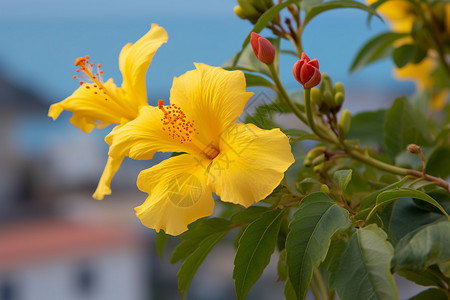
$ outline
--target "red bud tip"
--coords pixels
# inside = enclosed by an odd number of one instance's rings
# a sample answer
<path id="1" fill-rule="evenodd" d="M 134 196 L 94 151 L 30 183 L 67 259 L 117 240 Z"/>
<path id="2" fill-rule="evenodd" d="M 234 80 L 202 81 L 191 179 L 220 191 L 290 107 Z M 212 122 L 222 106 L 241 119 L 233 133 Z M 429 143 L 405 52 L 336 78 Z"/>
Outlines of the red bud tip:
<path id="1" fill-rule="evenodd" d="M 293 74 L 295 78 L 299 83 L 303 85 L 304 89 L 309 89 L 319 84 L 321 80 L 321 74 L 319 70 L 319 64 L 317 59 L 311 60 L 309 58 L 305 53 L 302 52 L 301 59 L 296 62 L 293 67 Z"/>
<path id="2" fill-rule="evenodd" d="M 275 55 L 275 49 L 271 42 L 260 35 L 254 32 L 252 32 L 250 41 L 251 45 L 256 57 L 262 62 L 266 64 L 270 64 L 273 62 Z"/>

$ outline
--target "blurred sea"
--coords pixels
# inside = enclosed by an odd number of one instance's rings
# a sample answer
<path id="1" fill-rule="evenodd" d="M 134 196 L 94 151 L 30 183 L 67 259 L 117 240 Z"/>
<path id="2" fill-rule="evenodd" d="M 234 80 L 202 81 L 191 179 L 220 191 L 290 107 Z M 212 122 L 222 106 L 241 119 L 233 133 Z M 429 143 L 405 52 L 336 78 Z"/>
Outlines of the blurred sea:
<path id="1" fill-rule="evenodd" d="M 72 77 L 75 71 L 73 63 L 76 57 L 90 55 L 92 62 L 101 63 L 105 78 L 113 77 L 116 83 L 120 85 L 122 79 L 118 66 L 118 56 L 122 47 L 129 42 L 134 42 L 149 30 L 152 23 L 157 23 L 167 30 L 170 40 L 158 50 L 147 74 L 148 99 L 151 104 L 155 104 L 158 99 L 168 99 L 173 76 L 178 76 L 194 68 L 193 62 L 201 62 L 212 65 L 220 66 L 239 50 L 246 36 L 252 27 L 250 23 L 237 18 L 232 11 L 233 0 L 229 10 L 216 12 L 210 16 L 205 10 L 202 16 L 191 17 L 189 13 L 159 16 L 150 10 L 147 18 L 141 10 L 136 18 L 128 14 L 121 18 L 104 16 L 100 14 L 96 17 L 87 18 L 82 16 L 63 18 L 57 14 L 53 15 L 0 18 L 0 75 L 24 88 L 33 91 L 48 104 L 58 102 L 71 94 L 78 84 Z M 321 70 L 330 74 L 334 80 L 344 82 L 348 91 L 364 91 L 365 96 L 370 95 L 365 91 L 370 90 L 377 92 L 371 97 L 384 96 L 391 91 L 408 89 L 412 84 L 395 82 L 391 75 L 392 63 L 388 60 L 372 65 L 355 74 L 350 75 L 348 71 L 353 57 L 366 40 L 388 27 L 374 17 L 368 28 L 366 13 L 355 9 L 342 9 L 321 14 L 307 26 L 304 35 L 304 49 L 310 57 L 319 59 Z M 48 139 L 49 135 L 72 131 L 71 125 L 63 120 L 58 120 L 58 126 L 48 119 L 27 118 L 18 123 L 16 136 L 25 149 L 38 145 L 36 141 Z M 295 57 L 287 55 L 281 58 L 280 68 L 282 79 L 288 89 L 300 88 L 292 77 L 291 67 L 295 61 Z M 374 104 L 373 98 L 365 100 L 357 98 L 356 110 L 364 109 L 365 104 L 372 108 Z M 282 48 L 291 49 L 291 44 L 283 43 Z M 262 35 L 271 36 L 268 31 Z M 62 113 L 67 118 L 70 114 Z M 384 106 L 381 100 L 379 106 Z"/>
<path id="2" fill-rule="evenodd" d="M 150 12 L 148 17 L 135 17 L 129 16 L 109 18 L 101 15 L 95 18 L 63 18 L 56 16 L 49 16 L 38 18 L 0 18 L 0 74 L 36 91 L 50 103 L 60 100 L 70 94 L 77 85 L 72 79 L 75 69 L 73 62 L 76 57 L 90 55 L 92 61 L 102 63 L 106 78 L 111 76 L 120 85 L 121 79 L 118 67 L 118 56 L 122 47 L 129 42 L 134 42 L 149 30 L 152 23 L 156 23 L 168 30 L 169 40 L 157 53 L 147 75 L 150 102 L 168 96 L 173 76 L 178 76 L 193 68 L 192 62 L 200 62 L 220 66 L 241 48 L 243 40 L 252 28 L 251 24 L 236 17 L 230 4 L 230 10 L 217 16 L 209 16 L 206 11 L 202 17 L 190 17 L 188 13 L 181 16 L 155 16 L 155 12 Z M 363 44 L 377 33 L 388 28 L 375 17 L 367 27 L 367 13 L 353 9 L 341 9 L 321 14 L 306 27 L 303 40 L 305 51 L 310 57 L 319 59 L 321 71 L 329 73 L 334 79 L 351 85 L 364 84 L 391 88 L 394 84 L 391 74 L 392 63 L 387 59 L 353 75 L 348 73 L 352 58 Z M 288 88 L 298 87 L 292 78 L 290 69 L 296 58 L 286 55 L 281 64 L 282 76 Z M 291 45 L 285 43 L 281 46 L 286 49 L 292 49 Z M 270 36 L 270 31 L 264 31 L 263 35 Z"/>

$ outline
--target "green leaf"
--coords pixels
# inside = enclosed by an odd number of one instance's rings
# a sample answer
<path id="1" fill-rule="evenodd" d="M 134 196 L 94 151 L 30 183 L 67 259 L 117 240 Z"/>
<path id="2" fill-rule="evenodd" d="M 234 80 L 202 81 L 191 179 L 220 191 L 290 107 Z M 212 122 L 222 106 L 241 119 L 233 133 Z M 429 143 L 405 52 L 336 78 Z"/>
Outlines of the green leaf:
<path id="1" fill-rule="evenodd" d="M 433 272 L 431 272 L 428 270 L 421 270 L 401 269 L 403 270 L 399 270 L 395 273 L 419 285 L 426 286 L 440 286 L 442 283 L 440 278 L 436 276 Z"/>
<path id="2" fill-rule="evenodd" d="M 419 63 L 426 56 L 427 50 L 420 46 L 415 44 L 405 44 L 398 47 L 394 50 L 392 55 L 394 62 L 398 68 L 402 68 L 409 63 L 414 63 L 412 64 Z"/>
<path id="3" fill-rule="evenodd" d="M 438 266 L 440 270 L 445 277 L 450 278 L 450 261 L 446 261 L 448 262 L 443 262 L 438 264 Z"/>
<path id="4" fill-rule="evenodd" d="M 183 262 L 177 275 L 178 279 L 178 288 L 182 294 L 184 299 L 189 286 L 198 268 L 204 260 L 214 246 L 228 231 L 228 229 L 206 236 L 206 238 L 202 240 L 194 252 L 190 253 L 188 257 Z"/>
<path id="5" fill-rule="evenodd" d="M 370 6 L 375 9 L 377 9 L 379 6 L 389 0 L 378 0 L 374 2 L 370 5 Z"/>
<path id="6" fill-rule="evenodd" d="M 280 53 L 287 54 L 288 54 L 297 58 L 298 60 L 299 58 L 299 56 L 297 52 L 292 50 L 280 50 Z"/>
<path id="7" fill-rule="evenodd" d="M 310 283 L 314 266 L 318 266 L 324 259 L 327 253 L 330 244 L 330 240 L 334 233 L 348 224 L 348 211 L 340 207 L 325 194 L 321 192 L 317 192 L 309 195 L 303 199 L 298 210 L 294 215 L 289 227 L 291 228 L 286 241 L 287 261 L 290 280 L 296 292 L 298 299 L 304 299 Z"/>
<path id="8" fill-rule="evenodd" d="M 386 114 L 386 110 L 379 110 L 374 112 L 364 112 L 357 114 L 353 116 L 351 121 L 352 125 L 348 134 L 347 138 L 351 140 L 359 140 L 360 145 L 364 146 L 373 147 L 384 149 L 384 142 L 383 125 L 385 118 Z"/>
<path id="9" fill-rule="evenodd" d="M 437 201 L 444 209 L 448 214 L 450 211 L 450 193 L 447 191 L 441 188 L 434 188 L 427 191 L 427 195 L 428 195 Z M 438 209 L 434 206 L 425 202 L 417 200 L 418 199 L 413 199 L 416 205 L 422 209 L 429 212 L 433 212 L 437 214 L 438 214 L 438 216 L 442 217 L 442 215 L 439 209 Z"/>
<path id="10" fill-rule="evenodd" d="M 259 105 L 256 110 L 252 115 L 248 115 L 246 119 L 246 123 L 252 123 L 263 129 L 270 129 L 281 126 L 275 124 L 273 120 L 273 116 L 279 114 L 283 114 L 287 113 L 291 115 L 292 111 L 287 104 L 275 101 L 270 103 L 266 104 Z M 300 110 L 304 110 L 303 106 L 297 105 Z M 305 131 L 297 131 L 293 129 L 291 132 L 298 132 L 296 133 L 303 132 Z"/>
<path id="11" fill-rule="evenodd" d="M 322 183 L 316 179 L 314 178 L 306 177 L 308 178 L 301 179 L 303 180 L 299 182 L 297 189 L 303 194 L 309 194 L 313 187 L 319 185 L 319 187 Z"/>
<path id="12" fill-rule="evenodd" d="M 427 173 L 439 177 L 446 179 L 450 174 L 450 146 L 442 146 L 436 148 L 430 155 L 427 160 L 426 169 Z"/>
<path id="13" fill-rule="evenodd" d="M 277 272 L 280 280 L 284 281 L 287 280 L 288 275 L 286 257 L 286 249 L 283 249 L 279 254 L 279 258 L 277 266 Z"/>
<path id="14" fill-rule="evenodd" d="M 294 288 L 293 287 L 289 280 L 288 280 L 285 282 L 284 291 L 285 300 L 295 300 L 297 299 Z"/>
<path id="15" fill-rule="evenodd" d="M 220 218 L 209 218 L 200 220 L 188 226 L 189 230 L 182 235 L 181 237 L 183 240 L 176 248 L 173 253 L 170 262 L 175 263 L 186 258 L 199 247 L 199 244 L 209 236 L 229 230 L 231 223 L 227 220 Z"/>
<path id="16" fill-rule="evenodd" d="M 422 226 L 433 222 L 442 217 L 442 215 L 419 208 L 412 199 L 402 199 L 386 206 L 379 215 L 382 219 L 383 223 L 383 229 L 388 233 L 389 239 L 395 246 L 400 239 L 410 232 Z"/>
<path id="17" fill-rule="evenodd" d="M 357 71 L 363 67 L 378 60 L 382 59 L 389 56 L 393 53 L 394 49 L 392 45 L 395 41 L 408 35 L 409 34 L 403 33 L 399 33 L 387 32 L 379 35 L 373 38 L 366 43 L 360 50 L 356 56 L 351 66 L 350 70 L 352 73 Z M 352 120 L 353 123 L 353 117 Z"/>
<path id="18" fill-rule="evenodd" d="M 257 75 L 246 73 L 244 73 L 246 81 L 246 85 L 247 87 L 256 86 L 261 86 L 268 87 L 274 89 L 275 89 L 275 87 L 273 83 L 262 77 Z"/>
<path id="19" fill-rule="evenodd" d="M 237 223 L 247 224 L 251 223 L 257 219 L 261 217 L 261 215 L 269 210 L 269 208 L 268 207 L 256 206 L 251 206 L 239 212 L 238 212 L 231 217 L 230 222 L 239 224 Z"/>
<path id="20" fill-rule="evenodd" d="M 450 124 L 449 124 L 445 126 L 441 130 L 436 137 L 436 143 L 441 143 L 445 146 L 450 146 Z"/>
<path id="21" fill-rule="evenodd" d="M 388 154 L 393 158 L 406 149 L 407 145 L 412 143 L 423 146 L 431 145 L 431 138 L 428 130 L 426 126 L 426 121 L 421 114 L 413 110 L 413 109 L 405 97 L 397 98 L 387 113 L 384 126 L 385 142 Z"/>
<path id="22" fill-rule="evenodd" d="M 431 300 L 429 299 L 436 300 L 448 300 L 448 299 L 445 293 L 442 291 L 438 289 L 434 288 L 430 288 L 420 293 L 413 297 L 409 298 L 409 300 Z"/>
<path id="23" fill-rule="evenodd" d="M 440 210 L 445 216 L 450 217 L 443 208 L 438 202 L 428 195 L 420 191 L 409 188 L 399 188 L 401 189 L 391 190 L 385 191 L 379 194 L 376 201 L 376 204 L 367 218 L 368 219 L 380 208 L 384 205 L 401 198 L 412 198 L 422 200 L 434 206 Z"/>
<path id="24" fill-rule="evenodd" d="M 234 264 L 233 278 L 235 279 L 235 288 L 238 300 L 245 299 L 250 289 L 262 275 L 263 271 L 268 264 L 271 256 L 274 251 L 284 210 L 273 210 L 263 214 L 260 218 L 256 220 L 247 227 L 239 242 L 239 246 L 236 253 Z"/>
<path id="25" fill-rule="evenodd" d="M 351 0 L 339 0 L 335 1 L 331 1 L 325 2 L 311 8 L 307 13 L 303 22 L 303 27 L 316 16 L 321 13 L 329 10 L 343 8 L 355 8 L 363 10 L 369 13 L 378 16 L 381 20 L 381 18 L 374 9 L 359 2 Z"/>
<path id="26" fill-rule="evenodd" d="M 366 219 L 366 218 L 372 209 L 376 204 L 376 201 L 379 194 L 385 191 L 400 187 L 408 180 L 408 177 L 404 177 L 399 181 L 390 185 L 370 194 L 361 200 L 360 207 L 356 215 L 355 215 L 350 219 L 355 220 L 362 220 Z"/>
<path id="27" fill-rule="evenodd" d="M 286 1 L 281 3 L 277 5 L 273 6 L 260 16 L 258 20 L 255 24 L 253 28 L 246 38 L 243 43 L 241 52 L 240 52 L 235 56 L 233 61 L 232 66 L 236 66 L 237 65 L 243 51 L 249 43 L 250 41 L 251 36 L 251 32 L 253 32 L 258 33 L 268 25 L 270 21 L 272 21 L 278 14 L 282 9 L 295 2 L 297 1 L 295 0 L 288 0 Z"/>
<path id="28" fill-rule="evenodd" d="M 393 254 L 393 249 L 390 243 L 386 239 L 386 233 L 375 225 L 370 225 L 357 231 L 351 237 L 335 268 L 331 272 L 330 282 L 331 286 L 335 288 L 340 299 L 351 300 L 398 300 L 399 298 L 397 290 L 393 276 L 390 271 L 390 261 Z M 357 283 L 357 288 L 352 288 Z"/>
<path id="29" fill-rule="evenodd" d="M 306 13 L 313 7 L 314 7 L 324 2 L 323 0 L 301 0 L 301 3 L 300 8 Z"/>
<path id="30" fill-rule="evenodd" d="M 408 64 L 413 58 L 414 54 L 414 45 L 410 44 L 404 44 L 394 49 L 392 56 L 393 60 L 395 64 L 398 68 L 401 68 Z"/>
<path id="31" fill-rule="evenodd" d="M 351 169 L 349 170 L 339 170 L 334 173 L 334 179 L 338 184 L 339 187 L 344 193 L 352 177 L 352 171 Z"/>
<path id="32" fill-rule="evenodd" d="M 300 141 L 307 140 L 317 140 L 317 137 L 313 134 L 309 132 L 299 129 L 282 129 L 283 133 L 284 133 L 289 137 L 291 145 L 292 144 Z"/>
<path id="33" fill-rule="evenodd" d="M 448 247 L 447 243 L 450 239 L 450 220 L 431 224 L 425 226 L 420 229 L 410 233 L 400 240 L 395 249 L 395 253 L 391 263 L 392 265 L 392 270 L 395 271 L 406 268 L 414 270 L 423 270 L 432 265 L 450 261 L 450 247 Z"/>
<path id="34" fill-rule="evenodd" d="M 168 235 L 166 234 L 165 234 L 164 230 L 161 229 L 157 234 L 156 239 L 156 247 L 157 253 L 160 259 L 164 258 L 163 257 L 164 250 Z"/>

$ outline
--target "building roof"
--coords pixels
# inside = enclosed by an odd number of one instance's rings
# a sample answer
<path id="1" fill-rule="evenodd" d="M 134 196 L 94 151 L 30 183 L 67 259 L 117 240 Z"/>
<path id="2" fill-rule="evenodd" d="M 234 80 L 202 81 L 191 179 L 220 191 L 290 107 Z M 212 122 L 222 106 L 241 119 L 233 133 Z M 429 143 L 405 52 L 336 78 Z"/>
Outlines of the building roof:
<path id="1" fill-rule="evenodd" d="M 25 87 L 21 87 L 9 81 L 0 75 L 0 111 L 21 110 L 21 111 L 26 110 L 28 111 L 33 110 L 40 110 L 44 111 L 48 109 L 48 106 L 43 99 L 33 92 Z"/>
<path id="2" fill-rule="evenodd" d="M 54 219 L 42 219 L 36 220 L 14 222 L 3 224 L 0 228 L 0 270 L 16 269 L 45 261 L 54 260 L 60 260 L 81 259 L 125 249 L 131 248 L 136 249 L 140 244 L 134 232 L 124 228 L 122 224 L 116 226 L 112 225 L 98 224 L 86 224 Z"/>

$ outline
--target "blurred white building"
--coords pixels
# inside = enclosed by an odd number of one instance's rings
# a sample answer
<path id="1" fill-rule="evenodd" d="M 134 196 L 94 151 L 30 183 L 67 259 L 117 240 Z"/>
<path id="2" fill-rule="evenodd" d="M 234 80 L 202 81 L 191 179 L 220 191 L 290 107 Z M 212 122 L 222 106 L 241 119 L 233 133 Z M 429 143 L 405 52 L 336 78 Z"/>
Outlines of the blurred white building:
<path id="1" fill-rule="evenodd" d="M 119 227 L 89 224 L 89 225 L 52 219 L 15 222 L 0 227 L 0 300 L 115 300 L 136 300 L 149 299 L 149 291 L 145 282 L 149 278 L 144 276 L 143 251 L 141 245 L 131 232 L 123 229 L 122 223 Z"/>

